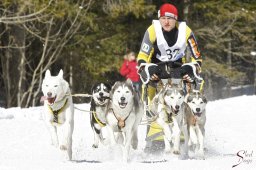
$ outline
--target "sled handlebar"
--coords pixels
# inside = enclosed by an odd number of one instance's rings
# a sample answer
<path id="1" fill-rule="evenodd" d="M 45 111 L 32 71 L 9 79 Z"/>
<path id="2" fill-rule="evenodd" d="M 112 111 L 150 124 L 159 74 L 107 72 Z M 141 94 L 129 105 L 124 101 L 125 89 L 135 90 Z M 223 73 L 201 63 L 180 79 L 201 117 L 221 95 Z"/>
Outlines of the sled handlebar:
<path id="1" fill-rule="evenodd" d="M 176 67 L 181 66 L 182 66 L 182 63 L 174 61 L 166 61 L 164 62 L 155 63 L 159 66 L 166 64 L 169 64 L 173 67 L 178 66 Z"/>

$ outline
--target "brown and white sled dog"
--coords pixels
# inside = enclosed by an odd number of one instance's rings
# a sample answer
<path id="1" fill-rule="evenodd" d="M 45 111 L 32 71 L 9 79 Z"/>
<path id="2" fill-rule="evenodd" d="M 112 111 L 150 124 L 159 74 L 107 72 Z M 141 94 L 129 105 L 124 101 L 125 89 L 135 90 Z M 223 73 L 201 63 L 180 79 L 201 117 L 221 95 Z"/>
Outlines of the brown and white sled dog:
<path id="1" fill-rule="evenodd" d="M 94 143 L 92 147 L 94 148 L 98 148 L 99 142 L 99 141 L 103 144 L 105 144 L 103 137 L 103 129 L 106 125 L 106 120 L 107 106 L 109 101 L 109 97 L 111 88 L 107 83 L 98 83 L 94 85 L 92 89 L 92 97 L 90 110 L 91 112 L 90 120 L 94 135 Z"/>
<path id="2" fill-rule="evenodd" d="M 173 144 L 173 153 L 176 154 L 180 154 L 180 135 L 185 125 L 184 124 L 184 104 L 183 106 L 184 98 L 184 94 L 181 85 L 175 84 L 166 84 L 155 97 L 154 97 L 150 106 L 150 112 L 152 112 L 157 115 L 158 115 L 156 121 L 163 129 L 164 135 L 165 148 L 165 152 L 171 152 L 171 147 L 170 142 L 174 143 Z"/>
<path id="3" fill-rule="evenodd" d="M 58 76 L 52 76 L 49 70 L 47 70 L 42 85 L 42 90 L 45 98 L 44 103 L 44 117 L 51 136 L 53 146 L 61 148 L 59 149 L 65 151 L 68 158 L 70 161 L 72 158 L 72 136 L 74 125 L 74 110 L 72 98 L 70 94 L 70 90 L 68 82 L 63 79 L 63 72 L 64 71 L 60 70 Z"/>
<path id="4" fill-rule="evenodd" d="M 138 126 L 141 120 L 143 113 L 143 107 L 142 103 L 139 99 L 138 95 L 133 87 L 131 80 L 128 80 L 124 82 L 116 82 L 112 88 L 110 95 L 110 101 L 108 107 L 108 112 L 106 117 L 107 119 L 107 126 L 110 132 L 109 136 L 110 138 L 110 142 L 111 146 L 115 146 L 118 142 L 122 144 L 123 154 L 123 161 L 128 162 L 130 149 L 132 145 L 133 149 L 137 149 L 138 141 L 137 132 Z M 120 140 L 124 136 L 124 141 Z"/>
<path id="5" fill-rule="evenodd" d="M 206 116 L 206 112 L 205 107 L 206 109 L 207 100 L 205 96 L 201 93 L 198 91 L 193 91 L 195 92 L 188 93 L 185 98 L 185 110 L 186 120 L 188 128 L 188 136 L 183 136 L 185 137 L 185 145 L 187 146 L 191 146 L 188 148 L 192 148 L 195 152 L 195 156 L 201 159 L 204 159 L 204 146 L 205 130 Z M 186 138 L 189 138 L 187 142 Z"/>

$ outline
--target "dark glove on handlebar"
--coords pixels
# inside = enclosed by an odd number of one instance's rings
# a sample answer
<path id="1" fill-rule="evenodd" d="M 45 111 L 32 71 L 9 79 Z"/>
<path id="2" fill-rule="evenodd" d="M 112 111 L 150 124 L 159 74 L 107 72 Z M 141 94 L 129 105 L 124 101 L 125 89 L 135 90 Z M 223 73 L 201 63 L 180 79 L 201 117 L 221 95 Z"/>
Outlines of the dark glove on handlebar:
<path id="1" fill-rule="evenodd" d="M 181 73 L 181 77 L 184 77 L 182 78 L 189 82 L 194 82 L 195 76 L 193 72 L 193 68 L 189 65 L 186 65 L 182 66 L 180 71 Z"/>
<path id="2" fill-rule="evenodd" d="M 149 74 L 151 77 L 154 73 L 155 74 L 158 76 L 160 75 L 162 71 L 160 67 L 155 65 L 150 66 L 148 68 Z"/>

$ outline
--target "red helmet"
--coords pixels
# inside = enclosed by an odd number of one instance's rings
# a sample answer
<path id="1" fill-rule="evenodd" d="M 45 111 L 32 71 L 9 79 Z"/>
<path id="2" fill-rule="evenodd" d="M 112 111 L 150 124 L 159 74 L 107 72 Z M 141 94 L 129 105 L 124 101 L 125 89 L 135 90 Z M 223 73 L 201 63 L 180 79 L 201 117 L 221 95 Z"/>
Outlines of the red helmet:
<path id="1" fill-rule="evenodd" d="M 174 5 L 167 3 L 166 3 L 161 6 L 159 11 L 158 12 L 158 18 L 162 17 L 163 16 L 168 16 L 173 18 L 177 20 L 178 16 L 178 12 L 176 7 Z"/>

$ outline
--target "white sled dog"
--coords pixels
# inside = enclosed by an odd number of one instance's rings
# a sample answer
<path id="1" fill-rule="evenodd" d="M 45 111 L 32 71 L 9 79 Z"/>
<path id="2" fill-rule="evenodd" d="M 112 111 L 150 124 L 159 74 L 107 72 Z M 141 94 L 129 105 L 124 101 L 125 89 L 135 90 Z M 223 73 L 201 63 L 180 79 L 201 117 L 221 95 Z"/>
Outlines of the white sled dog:
<path id="1" fill-rule="evenodd" d="M 69 160 L 73 159 L 72 158 L 72 136 L 74 125 L 74 108 L 72 98 L 70 94 L 70 90 L 69 85 L 63 78 L 63 72 L 64 71 L 60 70 L 58 76 L 51 76 L 50 70 L 47 70 L 42 85 L 42 90 L 45 98 L 44 102 L 44 106 L 45 118 L 46 124 L 50 132 L 53 145 L 60 148 L 60 150 L 66 151 Z"/>
<path id="2" fill-rule="evenodd" d="M 207 100 L 205 96 L 201 93 L 197 91 L 196 92 L 192 92 L 187 94 L 185 98 L 185 110 L 186 120 L 188 127 L 188 133 L 186 137 L 184 133 L 185 141 L 185 145 L 194 150 L 195 156 L 199 158 L 200 159 L 204 159 L 204 144 L 205 130 L 206 116 L 206 112 L 205 107 L 206 109 Z M 186 139 L 187 137 L 188 141 Z"/>
<path id="3" fill-rule="evenodd" d="M 121 143 L 123 151 L 123 161 L 126 162 L 129 160 L 129 154 L 131 145 L 135 149 L 137 149 L 138 141 L 137 132 L 138 126 L 141 120 L 143 113 L 143 107 L 142 103 L 139 99 L 138 95 L 133 87 L 131 80 L 128 80 L 124 82 L 116 82 L 112 88 L 110 95 L 110 101 L 108 106 L 107 121 L 107 126 L 110 132 L 110 143 L 112 147 L 117 143 Z M 124 135 L 124 142 L 123 140 Z"/>
<path id="4" fill-rule="evenodd" d="M 175 154 L 180 154 L 180 135 L 185 125 L 184 124 L 184 94 L 181 85 L 175 84 L 166 84 L 155 97 L 154 97 L 150 106 L 150 110 L 153 114 L 157 115 L 156 121 L 163 129 L 164 134 L 165 152 L 171 152 L 171 148 L 170 142 L 174 143 L 173 144 L 173 150 L 172 152 Z"/>
<path id="5" fill-rule="evenodd" d="M 103 129 L 106 125 L 106 120 L 107 106 L 109 101 L 109 97 L 111 88 L 107 83 L 96 83 L 92 88 L 92 97 L 90 110 L 91 112 L 90 120 L 92 129 L 94 134 L 94 144 L 91 146 L 94 148 L 98 148 L 99 142 L 99 141 L 103 144 L 105 144 L 105 140 L 103 138 Z"/>

